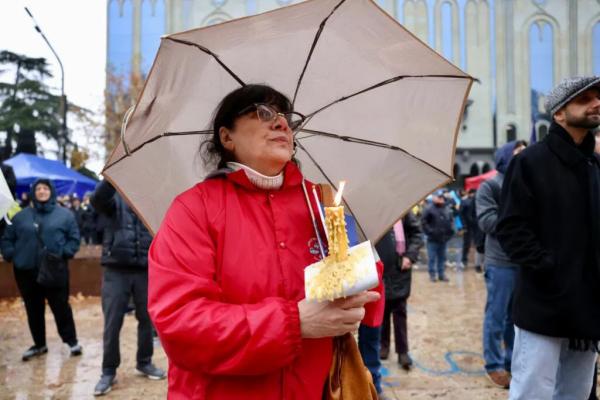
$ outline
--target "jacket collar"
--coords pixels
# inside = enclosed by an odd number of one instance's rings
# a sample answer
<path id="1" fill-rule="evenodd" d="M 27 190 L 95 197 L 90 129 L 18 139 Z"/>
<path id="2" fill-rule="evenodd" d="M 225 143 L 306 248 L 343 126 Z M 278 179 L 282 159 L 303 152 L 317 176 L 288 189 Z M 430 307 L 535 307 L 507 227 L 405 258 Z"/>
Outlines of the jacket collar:
<path id="1" fill-rule="evenodd" d="M 562 161 L 569 165 L 574 165 L 580 162 L 584 162 L 588 158 L 594 156 L 595 139 L 591 131 L 586 135 L 581 145 L 576 145 L 569 133 L 561 126 L 555 122 L 552 122 L 549 130 L 549 134 L 546 139 L 549 147 Z"/>
<path id="2" fill-rule="evenodd" d="M 284 168 L 284 179 L 283 184 L 279 190 L 283 190 L 289 188 L 300 185 L 302 183 L 303 177 L 298 167 L 292 162 L 288 162 Z M 249 179 L 245 171 L 243 169 L 226 174 L 226 179 L 238 185 L 250 190 L 258 191 L 263 190 L 256 187 Z"/>

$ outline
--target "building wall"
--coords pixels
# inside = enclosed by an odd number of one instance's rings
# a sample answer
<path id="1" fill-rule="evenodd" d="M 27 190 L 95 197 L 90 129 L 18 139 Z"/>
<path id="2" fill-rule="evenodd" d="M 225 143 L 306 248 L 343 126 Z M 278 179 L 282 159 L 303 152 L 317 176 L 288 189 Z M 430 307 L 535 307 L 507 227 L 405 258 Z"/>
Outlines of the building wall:
<path id="1" fill-rule="evenodd" d="M 544 94 L 564 77 L 579 75 L 600 74 L 600 0 L 376 0 L 378 4 L 424 42 L 448 59 L 479 80 L 472 88 L 460 133 L 456 161 L 459 175 L 469 174 L 493 162 L 492 150 L 512 139 L 530 140 L 533 124 L 539 133 L 546 131 L 550 119 L 541 106 Z M 108 0 L 108 67 L 122 74 L 133 71 L 146 75 L 159 45 L 160 35 L 213 24 L 266 11 L 297 2 L 297 0 Z"/>

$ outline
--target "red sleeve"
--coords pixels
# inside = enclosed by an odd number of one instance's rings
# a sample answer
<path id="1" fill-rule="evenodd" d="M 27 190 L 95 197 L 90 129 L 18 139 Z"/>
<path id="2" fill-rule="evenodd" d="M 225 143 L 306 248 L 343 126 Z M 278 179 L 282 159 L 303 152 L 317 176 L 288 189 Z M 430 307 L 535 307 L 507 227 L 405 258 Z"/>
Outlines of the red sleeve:
<path id="1" fill-rule="evenodd" d="M 383 269 L 384 267 L 382 261 L 377 261 L 376 265 L 379 278 L 379 285 L 373 290 L 378 292 L 381 297 L 377 302 L 367 303 L 365 306 L 365 316 L 362 321 L 362 324 L 372 327 L 377 327 L 381 325 L 383 321 L 383 317 L 385 304 L 385 298 L 384 287 L 382 278 L 383 274 Z"/>
<path id="2" fill-rule="evenodd" d="M 220 301 L 221 290 L 215 279 L 216 271 L 215 243 L 209 232 L 209 224 L 205 208 L 198 206 L 201 212 L 193 213 L 177 198 L 169 210 L 149 252 L 149 284 L 148 309 L 170 361 L 182 369 L 201 371 L 205 373 L 229 375 L 258 375 L 276 370 L 290 363 L 300 353 L 301 345 L 300 324 L 297 303 L 278 297 L 266 298 L 257 304 L 231 304 Z"/>

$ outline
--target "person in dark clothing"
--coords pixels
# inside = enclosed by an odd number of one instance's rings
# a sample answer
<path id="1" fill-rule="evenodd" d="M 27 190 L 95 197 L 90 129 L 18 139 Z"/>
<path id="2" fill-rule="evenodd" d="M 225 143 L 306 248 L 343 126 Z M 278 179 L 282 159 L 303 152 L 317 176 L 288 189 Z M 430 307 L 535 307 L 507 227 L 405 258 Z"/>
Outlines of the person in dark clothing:
<path id="1" fill-rule="evenodd" d="M 99 213 L 96 209 L 95 211 L 93 204 L 92 207 L 94 210 L 95 234 L 93 239 L 93 243 L 100 245 L 104 242 L 104 232 L 109 222 L 109 218 L 103 213 Z"/>
<path id="2" fill-rule="evenodd" d="M 509 257 L 502 249 L 495 235 L 501 191 L 505 172 L 513 156 L 521 152 L 526 146 L 525 141 L 511 141 L 504 145 L 496 151 L 495 158 L 497 172 L 496 176 L 482 183 L 477 193 L 476 202 L 477 217 L 480 228 L 486 234 L 485 243 L 485 279 L 487 294 L 484 316 L 483 335 L 483 346 L 486 374 L 490 381 L 498 387 L 509 388 L 510 380 L 511 362 L 514 338 L 514 326 L 510 312 L 518 266 L 512 262 Z"/>
<path id="3" fill-rule="evenodd" d="M 72 213 L 56 205 L 56 196 L 53 184 L 48 179 L 38 179 L 32 187 L 31 196 L 34 206 L 23 209 L 12 218 L 12 225 L 8 225 L 2 238 L 0 246 L 4 259 L 13 263 L 17 285 L 25 304 L 29 327 L 34 343 L 22 356 L 23 362 L 47 352 L 45 329 L 45 304 L 47 300 L 55 319 L 58 332 L 61 338 L 70 348 L 71 356 L 81 355 L 82 349 L 78 343 L 72 311 L 69 302 L 69 291 L 68 278 L 65 287 L 55 288 L 44 287 L 37 282 L 41 249 L 39 243 L 40 239 L 51 254 L 66 259 L 72 258 L 79 249 L 80 239 L 77 225 Z"/>
<path id="4" fill-rule="evenodd" d="M 91 198 L 91 203 L 98 212 L 106 217 L 106 222 L 101 261 L 103 268 L 103 277 L 101 295 L 104 320 L 102 375 L 94 390 L 94 395 L 103 395 L 109 392 L 116 381 L 116 371 L 120 363 L 119 336 L 130 297 L 132 297 L 135 305 L 135 315 L 138 321 L 138 345 L 136 370 L 150 379 L 163 379 L 167 376 L 164 371 L 154 366 L 151 361 L 153 353 L 152 325 L 147 309 L 148 284 L 147 255 L 152 239 L 150 234 L 136 215 L 127 205 L 109 182 L 103 180 L 97 187 Z"/>
<path id="5" fill-rule="evenodd" d="M 589 396 L 600 334 L 600 213 L 600 157 L 594 153 L 594 137 L 591 130 L 600 125 L 600 77 L 564 79 L 546 98 L 546 108 L 553 118 L 548 135 L 539 143 L 529 147 L 513 159 L 508 168 L 503 186 L 496 235 L 503 249 L 519 268 L 513 300 L 513 319 L 516 326 L 510 390 L 510 399 L 584 399 Z"/>
<path id="6" fill-rule="evenodd" d="M 31 202 L 31 198 L 30 200 L 29 195 L 27 192 L 22 192 L 19 200 L 19 204 L 22 209 L 30 206 Z"/>
<path id="7" fill-rule="evenodd" d="M 91 194 L 86 194 L 81 205 L 82 212 L 81 219 L 81 229 L 80 229 L 83 240 L 85 244 L 94 244 L 94 241 L 96 229 L 96 223 L 97 215 L 93 207 L 90 202 L 90 198 Z"/>
<path id="8" fill-rule="evenodd" d="M 468 257 L 476 235 L 476 231 L 478 230 L 475 206 L 475 197 L 476 189 L 470 189 L 467 194 L 466 198 L 463 199 L 460 206 L 459 214 L 463 223 L 464 229 L 462 255 L 462 264 L 464 268 L 468 265 Z"/>
<path id="9" fill-rule="evenodd" d="M 391 318 L 393 314 L 393 320 L 396 352 L 398 356 L 398 362 L 403 369 L 409 370 L 412 365 L 412 361 L 409 355 L 407 328 L 407 300 L 410 295 L 411 287 L 411 267 L 418 259 L 420 249 L 423 245 L 422 231 L 419 222 L 414 214 L 409 211 L 399 224 L 401 225 L 389 231 L 376 245 L 376 249 L 384 265 L 385 307 L 381 339 L 381 359 L 387 359 L 389 355 L 391 327 Z M 403 235 L 402 242 L 398 243 L 395 232 L 402 228 Z"/>
<path id="10" fill-rule="evenodd" d="M 432 195 L 432 204 L 428 205 L 425 209 L 422 216 L 422 224 L 423 230 L 427 237 L 427 247 L 428 261 L 430 280 L 435 283 L 437 274 L 437 279 L 447 282 L 448 278 L 445 275 L 445 265 L 447 250 L 447 244 L 454 232 L 453 225 L 452 211 L 447 208 L 445 201 L 443 191 L 439 190 Z"/>
<path id="11" fill-rule="evenodd" d="M 78 225 L 79 230 L 81 235 L 82 232 L 83 222 L 83 217 L 84 211 L 81 204 L 81 200 L 76 196 L 72 196 L 71 199 L 71 205 L 70 209 L 74 216 Z"/>

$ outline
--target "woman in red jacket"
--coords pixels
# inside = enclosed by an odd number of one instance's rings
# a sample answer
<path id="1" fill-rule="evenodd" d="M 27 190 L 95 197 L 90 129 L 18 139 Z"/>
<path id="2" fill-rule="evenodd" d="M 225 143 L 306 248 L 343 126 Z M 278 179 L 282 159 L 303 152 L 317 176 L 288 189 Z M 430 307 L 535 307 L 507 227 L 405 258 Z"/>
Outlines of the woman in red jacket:
<path id="1" fill-rule="evenodd" d="M 219 168 L 205 180 L 177 197 L 168 211 L 149 252 L 149 311 L 169 359 L 169 399 L 266 400 L 294 399 L 320 400 L 332 357 L 332 337 L 356 330 L 365 313 L 364 304 L 380 299 L 378 293 L 368 292 L 332 302 L 315 303 L 304 301 L 304 267 L 320 259 L 316 237 L 303 189 L 303 176 L 294 161 L 292 128 L 297 121 L 290 101 L 282 94 L 264 85 L 247 85 L 227 95 L 218 107 L 213 124 L 213 136 L 202 148 L 205 156 L 211 156 Z"/>

